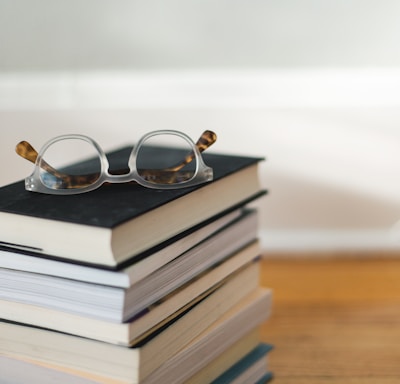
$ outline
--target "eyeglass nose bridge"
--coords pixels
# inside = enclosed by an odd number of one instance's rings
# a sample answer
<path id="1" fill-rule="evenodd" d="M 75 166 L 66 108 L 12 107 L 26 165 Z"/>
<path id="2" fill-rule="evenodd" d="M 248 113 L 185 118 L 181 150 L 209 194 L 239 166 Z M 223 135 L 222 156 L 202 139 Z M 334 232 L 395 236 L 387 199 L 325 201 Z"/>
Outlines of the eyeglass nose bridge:
<path id="1" fill-rule="evenodd" d="M 107 171 L 105 177 L 105 182 L 118 183 L 125 183 L 133 181 L 137 181 L 138 177 L 136 176 L 134 171 L 131 168 L 127 173 L 119 174 L 114 174 Z"/>

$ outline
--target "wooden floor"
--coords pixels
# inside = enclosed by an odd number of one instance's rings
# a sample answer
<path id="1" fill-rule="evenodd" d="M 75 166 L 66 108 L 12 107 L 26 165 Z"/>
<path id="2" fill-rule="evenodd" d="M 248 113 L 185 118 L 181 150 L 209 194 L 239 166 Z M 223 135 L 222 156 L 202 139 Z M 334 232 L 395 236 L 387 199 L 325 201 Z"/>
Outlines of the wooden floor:
<path id="1" fill-rule="evenodd" d="M 313 258 L 300 258 L 270 257 L 262 261 L 262 285 L 270 287 L 274 290 L 273 315 L 263 328 L 263 339 L 275 345 L 275 349 L 270 356 L 270 366 L 275 376 L 274 382 L 278 384 L 314 384 L 318 383 L 383 384 L 400 383 L 400 258 L 384 256 L 375 257 L 370 255 L 366 258 L 343 255 L 341 257 L 317 259 Z"/>

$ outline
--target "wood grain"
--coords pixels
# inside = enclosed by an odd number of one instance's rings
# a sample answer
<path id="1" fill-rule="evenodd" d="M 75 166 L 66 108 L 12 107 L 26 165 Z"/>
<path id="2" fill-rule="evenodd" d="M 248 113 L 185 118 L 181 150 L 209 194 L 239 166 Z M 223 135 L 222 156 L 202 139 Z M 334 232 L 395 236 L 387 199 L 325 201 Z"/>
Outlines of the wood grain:
<path id="1" fill-rule="evenodd" d="M 284 384 L 349 383 L 381 383 L 385 384 L 400 383 L 400 258 L 384 258 L 378 257 L 358 258 L 341 257 L 330 259 L 269 258 L 262 260 L 261 284 L 273 288 L 274 294 L 273 316 L 262 328 L 262 339 L 275 345 L 275 349 L 270 356 L 270 366 L 275 375 L 275 382 Z"/>

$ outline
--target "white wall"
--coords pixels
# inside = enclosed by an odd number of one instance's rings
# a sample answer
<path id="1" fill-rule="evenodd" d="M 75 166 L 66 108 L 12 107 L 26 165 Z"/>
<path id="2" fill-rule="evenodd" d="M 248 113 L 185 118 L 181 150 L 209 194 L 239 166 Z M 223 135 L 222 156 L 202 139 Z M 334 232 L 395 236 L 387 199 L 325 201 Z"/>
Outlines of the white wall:
<path id="1" fill-rule="evenodd" d="M 322 67 L 391 67 L 400 65 L 400 52 L 398 48 L 400 3 L 395 0 L 337 0 L 331 1 L 309 0 L 153 0 L 144 1 L 133 0 L 1 0 L 0 5 L 0 41 L 1 53 L 0 70 L 39 70 L 92 69 L 207 68 Z"/>
<path id="2" fill-rule="evenodd" d="M 355 0 L 341 1 L 293 0 L 267 1 L 255 0 L 187 1 L 73 0 L 67 2 L 58 0 L 0 0 L 0 159 L 3 167 L 0 173 L 0 185 L 23 177 L 32 169 L 13 154 L 13 147 L 18 140 L 28 138 L 39 145 L 53 135 L 72 131 L 91 134 L 107 149 L 150 130 L 162 128 L 182 129 L 195 136 L 205 128 L 215 129 L 220 136 L 215 150 L 266 156 L 269 160 L 262 165 L 261 178 L 270 195 L 262 202 L 261 235 L 266 249 L 291 250 L 353 248 L 396 248 L 400 246 L 400 184 L 398 180 L 400 164 L 400 51 L 398 47 L 400 28 L 398 21 L 400 3 L 394 0 Z"/>

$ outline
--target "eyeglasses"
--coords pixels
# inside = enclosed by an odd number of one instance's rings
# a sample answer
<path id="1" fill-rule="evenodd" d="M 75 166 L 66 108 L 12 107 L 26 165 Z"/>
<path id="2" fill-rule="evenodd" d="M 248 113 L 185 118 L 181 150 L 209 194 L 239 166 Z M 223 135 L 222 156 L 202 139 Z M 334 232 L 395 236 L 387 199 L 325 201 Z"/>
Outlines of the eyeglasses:
<path id="1" fill-rule="evenodd" d="M 213 179 L 213 170 L 204 163 L 201 153 L 216 141 L 216 133 L 206 130 L 195 144 L 187 134 L 178 131 L 170 130 L 161 130 L 148 133 L 143 136 L 133 148 L 130 153 L 128 164 L 121 164 L 121 159 L 115 159 L 122 168 L 110 171 L 108 160 L 104 152 L 94 140 L 87 136 L 74 134 L 58 136 L 47 142 L 38 153 L 28 142 L 22 141 L 16 147 L 17 154 L 35 164 L 34 172 L 25 179 L 25 190 L 60 195 L 75 194 L 92 191 L 105 183 L 125 183 L 133 181 L 145 187 L 159 189 L 174 189 L 192 186 L 209 181 Z M 67 158 L 69 165 L 64 164 Z"/>

